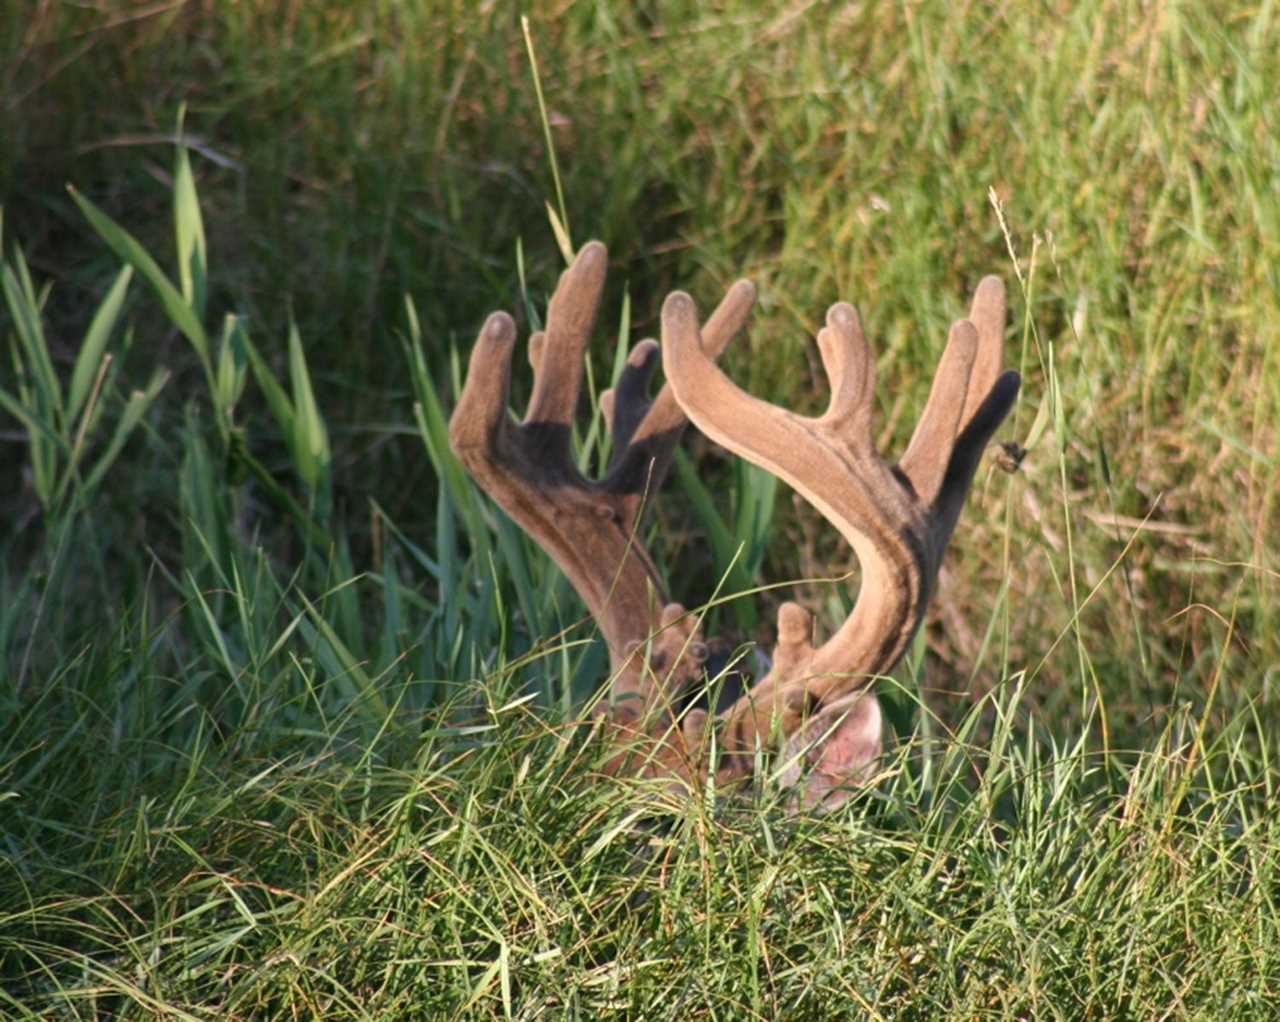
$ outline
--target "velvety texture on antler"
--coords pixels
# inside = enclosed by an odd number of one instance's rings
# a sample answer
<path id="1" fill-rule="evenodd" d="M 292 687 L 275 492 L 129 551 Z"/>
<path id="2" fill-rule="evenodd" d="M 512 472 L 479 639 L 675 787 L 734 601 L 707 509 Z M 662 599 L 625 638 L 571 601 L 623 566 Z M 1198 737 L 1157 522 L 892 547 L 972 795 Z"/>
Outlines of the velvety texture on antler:
<path id="1" fill-rule="evenodd" d="M 1021 384 L 1017 372 L 1000 372 L 1006 297 L 1001 281 L 989 276 L 979 284 L 968 319 L 954 323 L 924 410 L 905 455 L 894 468 L 875 451 L 871 429 L 876 365 L 853 307 L 843 302 L 832 306 L 817 341 L 831 387 L 829 409 L 819 418 L 800 416 L 745 394 L 717 367 L 705 349 L 692 300 L 679 291 L 667 298 L 662 315 L 664 370 L 680 404 L 700 431 L 735 453 L 785 480 L 838 529 L 856 553 L 862 571 L 859 595 L 851 615 L 823 646 L 812 646 L 810 615 L 796 604 L 783 604 L 778 613 L 778 640 L 771 671 L 721 716 L 722 777 L 746 774 L 754 761 L 756 748 L 776 733 L 786 740 L 784 758 L 808 757 L 805 802 L 820 802 L 842 783 L 857 778 L 880 753 L 880 712 L 868 683 L 894 668 L 922 620 L 945 550 L 986 444 L 1011 407 Z"/>
<path id="2" fill-rule="evenodd" d="M 662 307 L 663 364 L 667 382 L 652 402 L 646 395 L 659 350 L 651 339 L 634 346 L 616 390 L 601 397 L 615 446 L 612 462 L 601 481 L 584 479 L 572 461 L 569 432 L 579 396 L 584 355 L 598 307 L 607 259 L 604 246 L 592 241 L 564 272 L 548 307 L 546 330 L 529 338 L 535 388 L 523 422 L 516 424 L 506 410 L 516 326 L 505 312 L 490 315 L 473 350 L 464 390 L 450 423 L 450 442 L 472 477 L 557 561 L 599 624 L 611 657 L 611 697 L 604 710 L 619 748 L 604 768 L 697 783 L 711 768 L 708 736 L 719 735 L 718 777 L 726 783 L 751 773 L 760 750 L 782 745 L 782 783 L 796 785 L 801 805 L 834 804 L 873 764 L 881 749 L 881 714 L 870 684 L 896 665 L 918 627 L 983 449 L 1017 397 L 1019 377 L 1000 368 L 1006 302 L 1002 283 L 992 276 L 980 282 L 968 318 L 954 323 L 922 416 L 902 461 L 891 467 L 873 445 L 874 361 L 852 306 L 834 304 L 817 339 L 832 391 L 828 411 L 817 419 L 798 415 L 744 394 L 714 362 L 744 324 L 755 298 L 751 284 L 740 280 L 701 328 L 692 299 L 677 291 Z M 658 489 L 687 420 L 716 442 L 788 482 L 830 521 L 853 548 L 861 568 L 861 589 L 852 613 L 825 645 L 813 646 L 811 616 L 794 602 L 779 608 L 777 641 L 770 672 L 708 726 L 706 711 L 691 709 L 676 721 L 677 697 L 699 673 L 706 652 L 682 606 L 667 602 L 658 574 L 636 536 L 646 497 Z"/>
<path id="3" fill-rule="evenodd" d="M 667 385 L 650 401 L 649 382 L 658 362 L 658 345 L 647 339 L 634 346 L 615 390 L 600 398 L 614 444 L 610 466 L 602 480 L 589 480 L 580 473 L 572 459 L 570 433 L 580 391 L 586 350 L 597 313 L 607 265 L 606 246 L 593 241 L 584 246 L 561 277 L 547 310 L 546 329 L 530 336 L 528 350 L 534 373 L 533 392 L 523 422 L 515 423 L 508 411 L 510 373 L 517 328 L 506 312 L 490 314 L 472 351 L 464 388 L 450 422 L 450 445 L 472 477 L 557 563 L 598 622 L 610 655 L 612 679 L 610 704 L 621 721 L 648 717 L 655 705 L 673 700 L 697 673 L 706 650 L 693 634 L 692 621 L 679 604 L 669 603 L 656 570 L 637 535 L 645 500 L 660 488 L 687 420 Z M 741 281 L 733 285 L 703 330 L 703 351 L 713 359 L 743 325 L 754 299 L 754 287 Z"/>

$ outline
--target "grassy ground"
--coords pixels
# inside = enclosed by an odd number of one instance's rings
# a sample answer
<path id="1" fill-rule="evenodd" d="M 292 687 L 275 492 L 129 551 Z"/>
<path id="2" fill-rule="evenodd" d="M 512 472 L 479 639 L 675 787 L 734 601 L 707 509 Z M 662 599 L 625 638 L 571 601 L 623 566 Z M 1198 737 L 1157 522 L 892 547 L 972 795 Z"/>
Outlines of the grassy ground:
<path id="1" fill-rule="evenodd" d="M 562 262 L 544 206 L 560 206 L 519 17 L 503 4 L 98 3 L 0 10 L 0 197 L 5 217 L 0 492 L 0 1015 L 22 1018 L 518 1017 L 1269 1018 L 1280 989 L 1275 771 L 1280 643 L 1275 535 L 1280 481 L 1280 141 L 1276 21 L 1271 4 L 883 5 L 536 4 L 529 19 L 572 240 L 605 239 L 614 262 L 594 370 L 608 376 L 616 343 L 652 332 L 660 296 L 679 285 L 708 305 L 735 276 L 753 277 L 763 300 L 729 367 L 754 392 L 802 409 L 823 401 L 811 335 L 831 300 L 855 300 L 878 352 L 883 446 L 901 451 L 947 329 L 983 272 L 1002 274 L 1012 292 L 1008 357 L 1027 381 L 1005 438 L 1029 449 L 1018 472 L 980 472 L 923 636 L 886 693 L 898 741 L 878 783 L 838 815 L 790 818 L 767 782 L 749 804 L 667 799 L 597 776 L 573 715 L 605 666 L 565 582 L 458 474 L 441 441 L 461 358 L 486 310 L 538 313 Z M 743 585 L 841 573 L 850 563 L 813 515 L 694 438 L 685 448 L 729 534 L 748 544 Z M 691 483 L 674 481 L 652 539 L 677 594 L 696 604 L 725 569 Z M 767 640 L 769 616 L 745 601 L 711 617 L 741 638 Z M 849 596 L 814 584 L 797 591 L 832 622 Z M 772 500 L 771 532 L 733 509 Z"/>

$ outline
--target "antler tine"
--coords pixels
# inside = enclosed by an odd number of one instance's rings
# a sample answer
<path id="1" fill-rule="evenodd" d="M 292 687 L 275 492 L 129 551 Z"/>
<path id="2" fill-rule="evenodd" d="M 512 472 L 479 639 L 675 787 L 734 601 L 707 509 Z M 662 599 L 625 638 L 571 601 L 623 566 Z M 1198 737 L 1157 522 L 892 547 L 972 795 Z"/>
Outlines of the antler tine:
<path id="1" fill-rule="evenodd" d="M 616 446 L 609 477 L 628 482 L 639 471 L 651 474 L 650 488 L 664 478 L 688 419 L 667 382 L 650 404 L 645 398 L 648 380 L 658 361 L 658 344 L 647 338 L 633 349 L 615 392 L 606 390 L 600 397 Z M 755 288 L 749 281 L 739 280 L 733 284 L 706 323 L 703 334 L 710 359 L 717 359 L 729 342 L 745 325 L 756 298 Z"/>
<path id="2" fill-rule="evenodd" d="M 960 513 L 983 449 L 1017 397 L 1021 379 L 1014 371 L 1001 372 L 1003 339 L 1006 309 L 1004 284 L 995 276 L 987 276 L 980 282 L 971 304 L 970 318 L 954 323 L 926 405 L 907 451 L 898 466 L 911 482 L 920 500 L 932 508 L 935 526 L 932 532 L 939 559 Z"/>
<path id="3" fill-rule="evenodd" d="M 870 426 L 874 395 L 874 362 L 853 308 L 843 302 L 831 307 L 818 342 L 833 394 L 827 412 L 818 419 L 798 415 L 745 394 L 709 359 L 699 332 L 695 306 L 686 294 L 671 294 L 663 307 L 663 367 L 677 399 L 699 429 L 730 450 L 785 480 L 833 523 L 854 549 L 862 569 L 861 589 L 852 613 L 827 643 L 816 649 L 810 642 L 811 618 L 799 605 L 783 604 L 778 615 L 778 641 L 772 671 L 723 715 L 723 747 L 731 757 L 725 769 L 729 777 L 749 771 L 753 746 L 776 728 L 795 742 L 829 728 L 815 762 L 824 798 L 833 778 L 853 778 L 878 754 L 880 717 L 866 683 L 896 665 L 920 622 L 946 545 L 986 441 L 1012 405 L 1020 383 L 1016 373 L 999 374 L 1004 308 L 1003 285 L 989 277 L 980 285 L 972 307 L 979 326 L 966 319 L 954 324 L 927 403 L 909 449 L 895 471 L 874 450 Z"/>
<path id="4" fill-rule="evenodd" d="M 499 444 L 508 419 L 507 409 L 509 392 L 511 358 L 516 335 L 516 326 L 508 313 L 499 311 L 488 315 L 470 355 L 465 385 L 450 423 L 450 443 L 455 451 L 489 450 Z"/>
<path id="5" fill-rule="evenodd" d="M 824 420 L 834 426 L 841 426 L 850 440 L 867 449 L 872 447 L 870 411 L 875 379 L 875 364 L 854 308 L 847 303 L 837 303 L 828 310 L 827 325 L 817 334 L 817 342 L 831 387 L 831 398 Z"/>
<path id="6" fill-rule="evenodd" d="M 551 423 L 571 427 L 578 400 L 586 350 L 595 321 L 603 288 L 607 263 L 607 250 L 601 242 L 593 241 L 583 246 L 572 263 L 562 274 L 548 306 L 545 329 L 531 336 L 529 343 L 530 360 L 535 371 L 534 386 L 524 423 Z M 549 353 L 554 359 L 554 368 L 544 372 L 543 358 Z"/>
<path id="7" fill-rule="evenodd" d="M 941 489 L 946 470 L 950 462 L 968 395 L 969 383 L 978 345 L 977 331 L 970 321 L 960 320 L 952 325 L 942 357 L 936 370 L 929 396 L 907 449 L 898 465 L 912 485 L 918 500 L 926 506 L 932 505 Z"/>
<path id="8" fill-rule="evenodd" d="M 980 281 L 971 303 L 969 319 L 977 331 L 978 346 L 971 374 L 967 398 L 961 420 L 963 429 L 972 420 L 985 397 L 992 389 L 1001 373 L 1004 333 L 1006 321 L 1006 293 L 1002 280 L 995 276 L 986 276 Z"/>

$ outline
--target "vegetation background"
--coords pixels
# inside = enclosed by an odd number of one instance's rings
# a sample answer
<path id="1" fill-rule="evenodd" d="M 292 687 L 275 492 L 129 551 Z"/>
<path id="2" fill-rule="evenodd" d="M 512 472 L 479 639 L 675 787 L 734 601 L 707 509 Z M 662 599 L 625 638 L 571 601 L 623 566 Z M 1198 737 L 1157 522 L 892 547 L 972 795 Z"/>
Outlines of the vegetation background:
<path id="1" fill-rule="evenodd" d="M 1280 994 L 1275 767 L 1280 729 L 1277 504 L 1280 487 L 1280 38 L 1273 3 L 653 3 L 269 2 L 263 0 L 27 0 L 0 8 L 0 185 L 4 297 L 0 315 L 0 1014 L 16 1018 L 522 1017 L 1269 1018 Z M 921 640 L 885 692 L 898 740 L 878 784 L 831 817 L 789 818 L 767 782 L 749 803 L 666 798 L 598 776 L 570 721 L 605 666 L 564 580 L 457 472 L 441 432 L 471 337 L 493 307 L 535 322 L 564 262 L 546 210 L 557 209 L 574 243 L 601 237 L 613 262 L 592 377 L 602 388 L 626 345 L 653 331 L 661 296 L 682 286 L 707 308 L 738 275 L 760 286 L 760 307 L 726 364 L 752 392 L 804 410 L 825 400 L 811 336 L 831 301 L 854 300 L 877 351 L 882 448 L 902 450 L 947 331 L 981 274 L 998 271 L 1012 289 L 1008 358 L 1026 382 L 1003 439 L 1027 449 L 1015 472 L 980 472 Z M 652 527 L 670 587 L 690 604 L 765 583 L 840 576 L 853 566 L 808 507 L 694 437 Z M 794 594 L 790 586 L 711 608 L 707 627 L 768 644 L 771 615 L 753 609 Z M 815 583 L 796 590 L 832 624 L 849 602 L 847 586 Z M 584 410 L 581 458 L 597 460 L 606 442 Z"/>

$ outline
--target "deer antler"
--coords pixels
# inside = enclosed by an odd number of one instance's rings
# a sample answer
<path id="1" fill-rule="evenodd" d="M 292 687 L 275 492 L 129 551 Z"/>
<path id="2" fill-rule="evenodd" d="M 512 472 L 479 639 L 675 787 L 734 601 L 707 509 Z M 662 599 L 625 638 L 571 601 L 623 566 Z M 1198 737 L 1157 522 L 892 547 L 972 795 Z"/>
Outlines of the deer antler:
<path id="1" fill-rule="evenodd" d="M 586 480 L 571 461 L 570 425 L 578 399 L 585 351 L 599 302 L 607 258 L 603 244 L 585 245 L 559 282 L 548 309 L 546 331 L 529 338 L 535 385 L 526 417 L 517 425 L 506 412 L 515 324 L 505 312 L 489 316 L 472 353 L 465 387 L 450 424 L 450 443 L 472 477 L 556 560 L 599 624 L 610 653 L 612 676 L 609 718 L 627 747 L 604 767 L 696 782 L 710 767 L 703 740 L 706 712 L 690 709 L 676 728 L 672 702 L 697 674 L 706 653 L 681 605 L 667 602 L 655 567 L 636 537 L 646 494 L 658 489 L 688 418 L 709 437 L 787 481 L 833 523 L 854 549 L 862 569 L 861 591 L 850 617 L 821 648 L 811 645 L 811 616 L 793 602 L 780 607 L 772 670 L 719 717 L 721 779 L 728 781 L 750 774 L 756 749 L 776 732 L 785 738 L 783 783 L 797 782 L 801 758 L 814 768 L 804 780 L 803 803 L 832 802 L 834 789 L 861 777 L 880 751 L 881 716 L 869 683 L 895 666 L 917 629 L 983 449 L 1017 396 L 1018 374 L 1000 371 L 1005 305 L 1003 284 L 991 276 L 980 282 L 968 319 L 954 323 L 924 411 L 905 456 L 892 468 L 876 452 L 870 434 L 875 365 L 852 306 L 834 305 L 817 339 L 833 392 L 827 413 L 817 419 L 800 416 L 742 393 L 714 363 L 745 321 L 755 298 L 751 284 L 739 280 L 700 331 L 693 300 L 679 292 L 668 297 L 661 313 L 666 384 L 652 402 L 645 396 L 659 350 L 651 339 L 634 346 L 617 388 L 601 401 L 616 448 L 602 480 Z M 627 754 L 638 744 L 639 762 Z"/>
<path id="2" fill-rule="evenodd" d="M 923 413 L 904 457 L 891 468 L 875 450 L 871 433 L 875 364 L 853 307 L 842 302 L 832 306 L 817 340 L 831 387 L 830 407 L 820 418 L 803 417 L 747 395 L 727 378 L 705 351 L 692 299 L 678 291 L 667 298 L 662 313 L 664 372 L 682 407 L 702 433 L 786 481 L 834 524 L 855 551 L 863 574 L 854 611 L 822 647 L 810 645 L 810 615 L 796 604 L 783 604 L 778 613 L 778 639 L 771 672 L 722 715 L 722 776 L 740 776 L 750 771 L 755 748 L 775 730 L 789 740 L 783 754 L 797 759 L 804 752 L 815 769 L 803 796 L 807 803 L 822 801 L 839 782 L 858 777 L 879 754 L 881 725 L 878 705 L 866 685 L 896 665 L 920 623 L 949 539 L 986 443 L 1011 407 L 1021 383 L 1016 372 L 1000 372 L 1005 306 L 1004 285 L 988 276 L 978 285 L 969 319 L 954 323 Z"/>
<path id="3" fill-rule="evenodd" d="M 524 421 L 516 424 L 507 412 L 515 323 L 504 311 L 488 316 L 472 352 L 464 389 L 450 422 L 450 445 L 474 479 L 553 559 L 568 578 L 601 628 L 611 658 L 612 698 L 625 722 L 646 717 L 655 705 L 673 699 L 697 673 L 705 653 L 682 606 L 667 602 L 659 576 L 637 535 L 645 496 L 659 488 L 687 421 L 668 385 L 650 402 L 647 385 L 658 360 L 657 343 L 647 339 L 634 346 L 615 391 L 603 393 L 601 403 L 615 444 L 610 465 L 602 480 L 586 480 L 573 462 L 570 444 L 571 423 L 578 402 L 586 349 L 598 308 L 607 262 L 606 246 L 594 241 L 584 246 L 561 277 L 548 307 L 545 330 L 529 337 L 529 357 L 536 379 Z M 754 300 L 754 287 L 740 281 L 732 287 L 704 329 L 703 352 L 714 359 L 743 324 Z"/>

